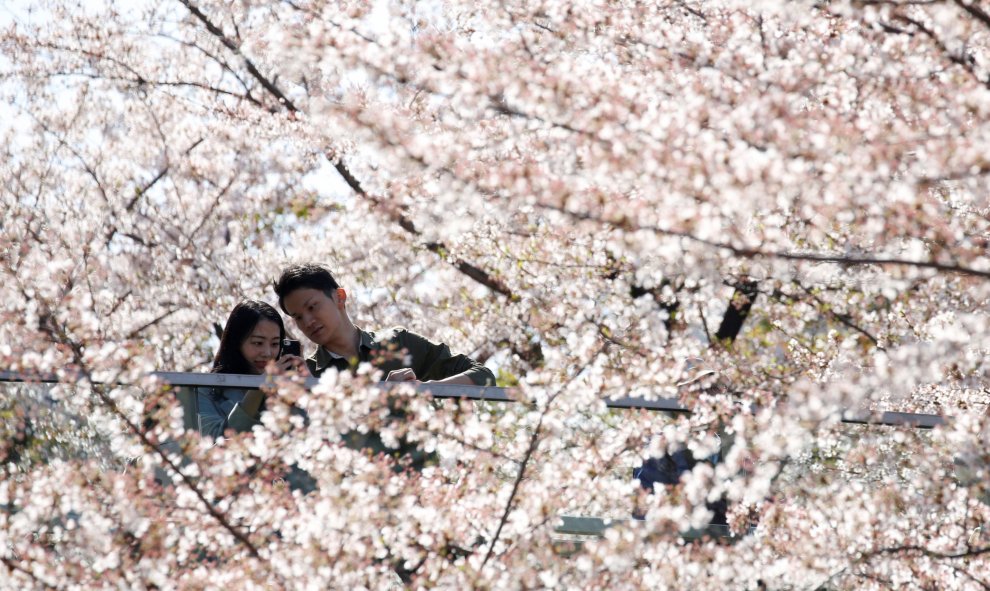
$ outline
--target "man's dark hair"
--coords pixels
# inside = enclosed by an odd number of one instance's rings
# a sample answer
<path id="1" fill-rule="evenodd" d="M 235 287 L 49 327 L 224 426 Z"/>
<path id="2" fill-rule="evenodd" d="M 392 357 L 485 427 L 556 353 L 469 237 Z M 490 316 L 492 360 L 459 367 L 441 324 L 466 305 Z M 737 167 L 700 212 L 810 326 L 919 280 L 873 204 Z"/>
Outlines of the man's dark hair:
<path id="1" fill-rule="evenodd" d="M 278 299 L 278 303 L 283 312 L 288 313 L 284 305 L 284 299 L 295 290 L 308 288 L 322 291 L 331 298 L 339 287 L 330 270 L 319 264 L 300 264 L 290 266 L 284 269 L 277 281 L 273 282 L 273 287 Z"/>

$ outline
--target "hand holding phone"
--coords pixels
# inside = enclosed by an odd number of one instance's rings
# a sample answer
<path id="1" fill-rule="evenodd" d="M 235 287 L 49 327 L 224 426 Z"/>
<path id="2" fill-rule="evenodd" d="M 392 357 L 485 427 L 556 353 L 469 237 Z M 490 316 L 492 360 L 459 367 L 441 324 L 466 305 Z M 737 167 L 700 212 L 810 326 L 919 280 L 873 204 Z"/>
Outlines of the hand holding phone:
<path id="1" fill-rule="evenodd" d="M 282 342 L 280 357 L 289 355 L 301 357 L 301 345 L 300 341 L 291 339 L 284 339 Z"/>
<path id="2" fill-rule="evenodd" d="M 299 375 L 306 376 L 310 375 L 308 368 L 305 361 L 301 356 L 301 345 L 300 341 L 291 339 L 283 339 L 280 354 L 276 364 L 278 373 L 289 371 L 297 371 Z"/>

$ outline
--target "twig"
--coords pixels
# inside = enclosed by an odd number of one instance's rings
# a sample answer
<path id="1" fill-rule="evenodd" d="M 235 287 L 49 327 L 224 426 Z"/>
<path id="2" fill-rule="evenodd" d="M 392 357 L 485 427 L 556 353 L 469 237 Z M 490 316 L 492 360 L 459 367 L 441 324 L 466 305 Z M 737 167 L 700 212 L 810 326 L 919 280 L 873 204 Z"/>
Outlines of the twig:
<path id="1" fill-rule="evenodd" d="M 701 303 L 699 302 L 697 307 L 702 322 L 702 326 L 705 334 L 707 343 L 710 345 L 713 343 L 710 330 Z"/>
<path id="2" fill-rule="evenodd" d="M 54 324 L 53 318 L 49 316 L 50 321 L 42 324 L 41 329 L 55 342 L 68 346 L 78 367 L 78 376 L 91 383 L 93 391 L 104 405 L 126 425 L 128 429 L 137 437 L 146 448 L 152 450 L 182 481 L 194 494 L 208 513 L 227 531 L 237 540 L 246 547 L 251 556 L 263 562 L 267 562 L 261 556 L 258 549 L 242 531 L 227 520 L 226 516 L 217 510 L 193 481 L 168 455 L 158 444 L 150 440 L 146 433 L 126 415 L 100 385 L 96 384 L 85 362 L 81 345 L 70 338 Z"/>
<path id="3" fill-rule="evenodd" d="M 531 437 L 529 446 L 520 464 L 509 498 L 506 503 L 503 513 L 484 559 L 479 570 L 484 568 L 487 563 L 494 554 L 495 547 L 499 539 L 501 532 L 506 524 L 509 516 L 513 507 L 515 498 L 517 494 L 529 463 L 538 446 L 542 428 L 543 421 L 555 396 L 549 399 L 543 411 Z"/>
<path id="4" fill-rule="evenodd" d="M 8 558 L 4 557 L 0 557 L 0 561 L 10 570 L 14 572 L 18 572 L 28 577 L 33 581 L 43 586 L 47 589 L 56 589 L 59 588 L 42 580 L 29 571 L 21 567 Z"/>
<path id="5" fill-rule="evenodd" d="M 539 207 L 560 213 L 578 220 L 595 222 L 621 229 L 640 231 L 651 231 L 661 235 L 685 239 L 718 250 L 726 250 L 736 256 L 743 258 L 770 258 L 799 261 L 833 263 L 848 266 L 864 266 L 868 265 L 889 266 L 899 266 L 931 269 L 941 272 L 948 272 L 990 279 L 990 270 L 982 270 L 955 264 L 940 263 L 935 261 L 923 261 L 885 257 L 872 257 L 868 256 L 858 257 L 764 249 L 753 247 L 746 247 L 699 237 L 688 232 L 655 226 L 635 224 L 627 219 L 611 220 L 588 214 L 570 211 L 561 207 L 543 204 Z"/>
<path id="6" fill-rule="evenodd" d="M 259 71 L 251 59 L 246 56 L 236 44 L 195 5 L 188 0 L 179 0 L 207 29 L 213 35 L 225 46 L 241 58 L 249 72 L 267 91 L 278 99 L 279 103 L 292 112 L 297 112 L 298 110 L 288 97 L 270 80 Z"/>

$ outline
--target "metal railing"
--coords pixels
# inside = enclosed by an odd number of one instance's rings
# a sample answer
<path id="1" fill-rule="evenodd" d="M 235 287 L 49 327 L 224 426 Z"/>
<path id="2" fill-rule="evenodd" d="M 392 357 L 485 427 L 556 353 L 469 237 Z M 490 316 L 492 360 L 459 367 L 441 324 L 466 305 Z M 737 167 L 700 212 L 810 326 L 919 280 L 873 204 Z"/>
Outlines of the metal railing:
<path id="1" fill-rule="evenodd" d="M 148 375 L 174 387 L 208 387 L 257 389 L 272 382 L 272 376 L 179 372 L 163 372 L 153 372 Z M 846 409 L 841 412 L 840 420 L 844 423 L 889 426 L 905 426 L 928 429 L 945 424 L 951 417 L 933 414 Z M 512 388 L 457 385 L 431 383 L 418 386 L 417 391 L 428 392 L 439 399 L 463 399 L 500 402 L 519 402 Z M 607 408 L 622 409 L 643 409 L 653 411 L 691 414 L 691 409 L 684 406 L 675 398 L 663 398 L 624 397 L 604 400 Z M 20 372 L 0 371 L 0 382 L 68 383 L 72 381 L 52 374 L 33 374 Z M 319 379 L 310 377 L 304 380 L 305 387 L 311 388 L 319 383 Z M 392 383 L 382 382 L 382 387 L 392 387 Z"/>
<path id="2" fill-rule="evenodd" d="M 178 372 L 154 372 L 148 375 L 174 388 L 183 410 L 185 428 L 197 431 L 197 399 L 195 388 L 202 387 L 256 389 L 273 384 L 273 376 Z M 945 424 L 950 418 L 940 415 L 884 411 L 868 411 L 849 409 L 841 411 L 840 419 L 842 423 L 910 427 L 928 429 Z M 520 402 L 512 388 L 456 385 L 431 383 L 418 385 L 417 390 L 430 393 L 437 399 L 460 399 L 497 402 Z M 583 537 L 601 536 L 606 529 L 620 523 L 634 523 L 629 519 L 611 519 L 589 516 L 560 515 L 560 523 L 555 530 L 559 534 Z M 641 409 L 671 413 L 691 414 L 691 409 L 684 406 L 675 398 L 622 397 L 603 401 L 609 409 Z M 51 374 L 32 374 L 20 372 L 0 371 L 0 383 L 35 383 L 46 384 L 73 383 L 70 377 L 61 377 Z M 729 537 L 728 527 L 714 524 L 700 530 L 692 530 L 681 535 L 686 539 L 696 539 L 704 536 Z M 311 388 L 319 383 L 319 379 L 310 377 L 303 380 L 304 387 Z M 381 382 L 381 387 L 394 387 L 394 383 Z M 119 383 L 106 385 L 131 385 Z"/>

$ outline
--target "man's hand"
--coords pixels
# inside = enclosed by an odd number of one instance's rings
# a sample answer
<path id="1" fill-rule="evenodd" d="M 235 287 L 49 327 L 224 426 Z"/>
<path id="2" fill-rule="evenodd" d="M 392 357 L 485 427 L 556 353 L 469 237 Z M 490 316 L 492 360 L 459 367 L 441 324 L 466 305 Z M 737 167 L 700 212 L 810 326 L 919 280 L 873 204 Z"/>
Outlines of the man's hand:
<path id="1" fill-rule="evenodd" d="M 403 369 L 394 370 L 389 373 L 385 380 L 387 382 L 414 382 L 419 383 L 414 371 L 410 368 L 401 368 Z"/>

